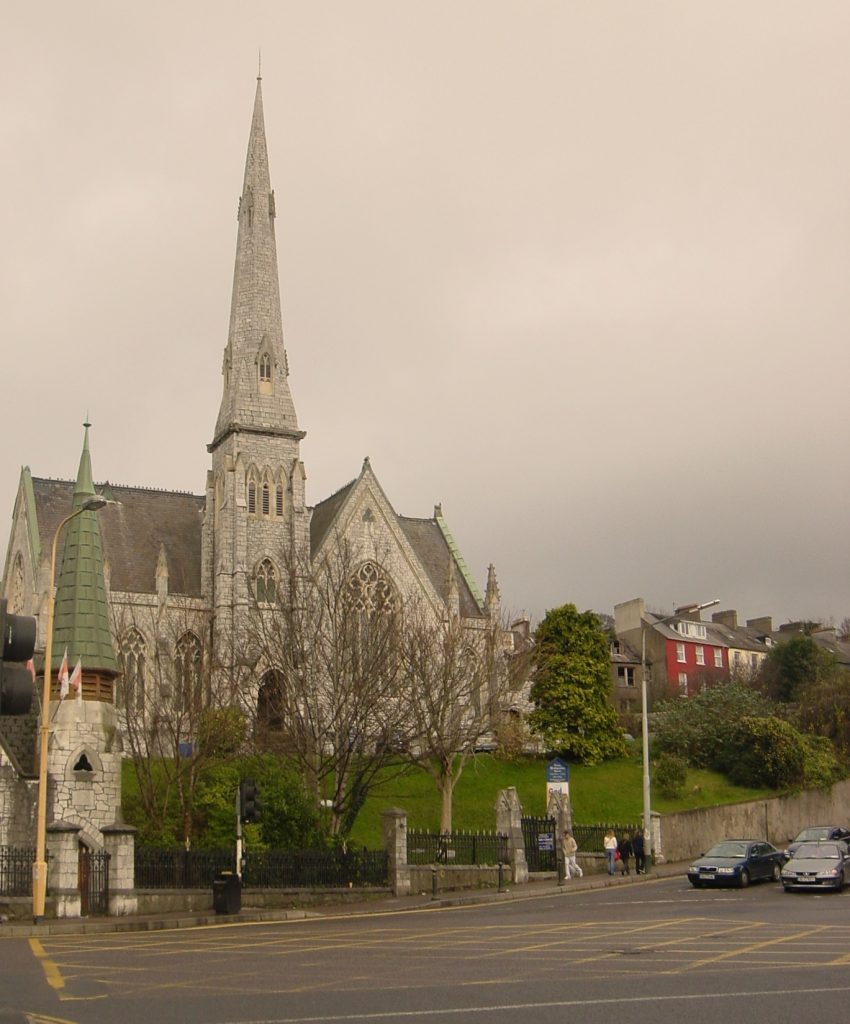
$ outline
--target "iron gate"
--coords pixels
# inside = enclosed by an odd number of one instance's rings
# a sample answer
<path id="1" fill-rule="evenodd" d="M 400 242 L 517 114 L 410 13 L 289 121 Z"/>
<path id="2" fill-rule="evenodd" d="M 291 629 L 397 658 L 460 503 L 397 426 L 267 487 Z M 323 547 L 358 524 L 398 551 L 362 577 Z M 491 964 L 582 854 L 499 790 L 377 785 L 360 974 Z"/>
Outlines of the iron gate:
<path id="1" fill-rule="evenodd" d="M 110 855 L 106 852 L 97 852 L 81 845 L 78 856 L 78 882 L 81 901 L 81 916 L 106 916 L 108 912 L 109 865 Z"/>
<path id="2" fill-rule="evenodd" d="M 524 843 L 526 860 L 529 872 L 557 871 L 558 840 L 555 819 L 548 817 L 522 817 L 521 821 Z"/>

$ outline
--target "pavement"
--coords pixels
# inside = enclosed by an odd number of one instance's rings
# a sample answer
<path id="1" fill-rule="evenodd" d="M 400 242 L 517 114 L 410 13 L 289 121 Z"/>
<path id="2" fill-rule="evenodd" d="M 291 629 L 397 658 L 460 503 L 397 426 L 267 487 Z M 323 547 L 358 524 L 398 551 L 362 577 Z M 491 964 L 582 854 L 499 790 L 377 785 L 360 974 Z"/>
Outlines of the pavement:
<path id="1" fill-rule="evenodd" d="M 40 924 L 23 921 L 0 922 L 0 937 L 44 937 L 65 935 L 110 933 L 205 927 L 222 927 L 252 923 L 271 923 L 310 918 L 314 919 L 426 910 L 452 906 L 469 906 L 538 898 L 606 888 L 646 884 L 664 877 L 685 876 L 687 863 L 655 864 L 648 874 L 629 874 L 586 873 L 583 877 L 559 883 L 555 874 L 545 875 L 523 884 L 508 883 L 503 891 L 492 889 L 419 893 L 406 896 L 383 894 L 361 899 L 357 893 L 341 896 L 339 902 L 327 902 L 319 906 L 284 908 L 259 908 L 245 907 L 236 915 L 216 914 L 212 909 L 200 911 L 179 911 L 116 917 L 44 919 Z"/>

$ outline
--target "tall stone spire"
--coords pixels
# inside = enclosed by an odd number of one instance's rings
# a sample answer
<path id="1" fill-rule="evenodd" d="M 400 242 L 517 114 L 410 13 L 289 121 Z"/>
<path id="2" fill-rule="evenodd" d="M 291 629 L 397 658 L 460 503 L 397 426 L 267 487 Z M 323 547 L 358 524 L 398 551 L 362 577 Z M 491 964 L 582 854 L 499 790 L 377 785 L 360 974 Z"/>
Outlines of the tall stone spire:
<path id="1" fill-rule="evenodd" d="M 237 245 L 228 340 L 223 359 L 223 395 L 210 451 L 214 451 L 230 434 L 243 433 L 279 436 L 300 440 L 304 435 L 298 428 L 297 418 L 288 383 L 288 363 L 284 346 L 275 234 L 275 198 L 271 188 L 263 111 L 261 79 L 258 75 L 242 192 L 239 203 Z"/>
<path id="2" fill-rule="evenodd" d="M 59 668 L 66 648 L 71 670 L 79 657 L 85 673 L 94 672 L 115 675 L 117 671 L 104 579 L 102 546 L 97 511 L 82 511 L 66 525 L 60 572 L 56 590 L 51 661 L 54 669 Z M 93 485 L 88 433 L 91 424 L 84 423 L 85 435 L 73 497 L 73 510 L 79 509 L 87 500 L 96 496 Z"/>

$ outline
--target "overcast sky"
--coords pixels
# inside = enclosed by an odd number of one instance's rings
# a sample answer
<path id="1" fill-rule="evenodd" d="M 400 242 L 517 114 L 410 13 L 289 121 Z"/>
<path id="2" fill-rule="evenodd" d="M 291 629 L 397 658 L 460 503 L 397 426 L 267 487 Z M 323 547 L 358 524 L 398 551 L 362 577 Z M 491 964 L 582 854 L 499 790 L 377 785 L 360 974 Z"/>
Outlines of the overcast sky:
<path id="1" fill-rule="evenodd" d="M 4 380 L 0 505 L 5 543 L 21 465 L 39 476 L 74 477 L 88 414 L 95 479 L 202 493 L 220 395 L 241 186 L 260 49 L 286 340 L 311 505 L 355 477 L 366 454 L 398 513 L 426 518 L 437 501 L 482 589 L 490 561 L 497 566 L 504 608 L 536 617 L 567 600 L 602 612 L 640 595 L 656 610 L 714 598 L 746 617 L 841 619 L 850 613 L 848 331 L 850 308 L 850 6 L 846 0 L 319 0 L 10 3 L 0 33 L 0 311 Z"/>

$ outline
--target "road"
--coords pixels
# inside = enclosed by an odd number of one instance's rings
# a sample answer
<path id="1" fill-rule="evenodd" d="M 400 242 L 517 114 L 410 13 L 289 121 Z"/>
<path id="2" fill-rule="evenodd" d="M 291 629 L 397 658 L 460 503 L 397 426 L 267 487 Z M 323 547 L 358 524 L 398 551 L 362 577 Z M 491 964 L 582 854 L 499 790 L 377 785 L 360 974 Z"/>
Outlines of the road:
<path id="1" fill-rule="evenodd" d="M 745 890 L 693 890 L 679 877 L 608 889 L 558 894 L 481 906 L 315 918 L 271 924 L 230 924 L 189 930 L 0 940 L 0 1005 L 31 1014 L 30 1020 L 134 1024 L 305 1024 L 309 1022 L 445 1022 L 488 1019 L 501 1024 L 575 1018 L 585 1024 L 604 1024 L 627 1019 L 630 1024 L 700 1024 L 722 1020 L 755 1024 L 845 1019 L 850 990 L 850 895 L 786 894 L 775 884 L 754 885 Z"/>

